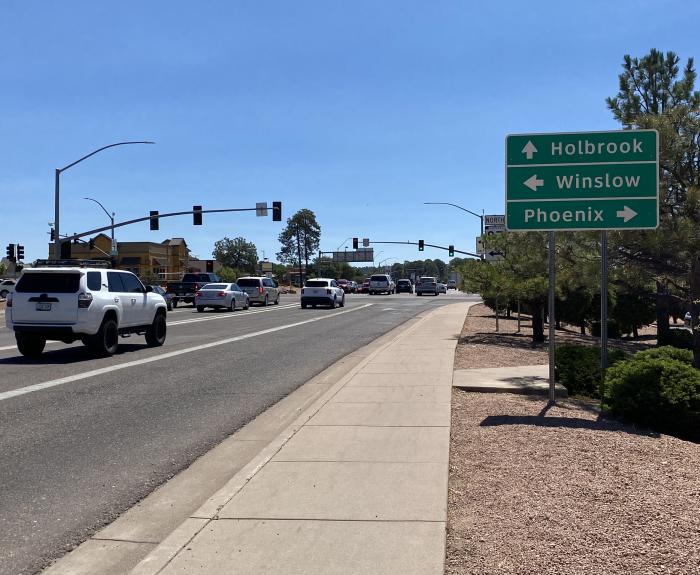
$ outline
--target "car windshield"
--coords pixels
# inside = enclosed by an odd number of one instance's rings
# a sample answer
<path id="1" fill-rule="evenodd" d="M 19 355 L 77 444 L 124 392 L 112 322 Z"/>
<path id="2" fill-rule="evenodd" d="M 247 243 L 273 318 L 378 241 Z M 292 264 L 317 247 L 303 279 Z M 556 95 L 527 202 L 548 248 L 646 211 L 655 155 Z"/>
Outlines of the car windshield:
<path id="1" fill-rule="evenodd" d="M 213 284 L 208 284 L 204 285 L 201 289 L 206 290 L 223 290 L 227 289 L 229 284 L 215 284 L 211 283 Z"/>
<path id="2" fill-rule="evenodd" d="M 328 287 L 329 282 L 326 280 L 310 280 L 306 282 L 306 286 L 304 287 Z"/>
<path id="3" fill-rule="evenodd" d="M 249 279 L 243 278 L 237 281 L 238 285 L 241 287 L 258 287 L 261 285 L 261 281 L 259 279 L 247 278 Z"/>
<path id="4" fill-rule="evenodd" d="M 15 289 L 16 292 L 23 293 L 36 293 L 40 292 L 53 293 L 74 293 L 78 291 L 80 282 L 80 273 L 25 273 L 20 279 Z"/>

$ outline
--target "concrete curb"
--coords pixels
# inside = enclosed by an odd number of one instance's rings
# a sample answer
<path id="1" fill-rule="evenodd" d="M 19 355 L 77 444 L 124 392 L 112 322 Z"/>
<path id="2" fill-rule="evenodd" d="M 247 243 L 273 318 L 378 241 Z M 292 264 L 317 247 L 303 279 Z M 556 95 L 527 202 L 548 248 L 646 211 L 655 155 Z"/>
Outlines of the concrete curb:
<path id="1" fill-rule="evenodd" d="M 240 492 L 245 486 L 316 413 L 338 393 L 350 380 L 378 355 L 398 341 L 411 335 L 433 315 L 446 306 L 440 307 L 424 312 L 407 328 L 405 323 L 393 330 L 402 330 L 396 336 L 385 342 L 363 359 L 346 373 L 342 377 L 300 414 L 298 418 L 286 428 L 237 473 L 217 492 L 208 499 L 190 518 L 186 520 L 148 555 L 131 571 L 131 575 L 156 575 L 212 521 L 216 519 L 220 510 Z"/>

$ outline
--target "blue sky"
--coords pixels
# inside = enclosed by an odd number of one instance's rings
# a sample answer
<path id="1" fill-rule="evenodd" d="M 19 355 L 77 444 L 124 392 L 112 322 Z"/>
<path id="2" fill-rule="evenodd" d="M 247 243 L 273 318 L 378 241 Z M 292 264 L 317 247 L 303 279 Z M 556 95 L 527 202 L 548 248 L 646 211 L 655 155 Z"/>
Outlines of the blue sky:
<path id="1" fill-rule="evenodd" d="M 48 222 L 53 221 L 53 172 L 98 147 L 123 140 L 155 140 L 156 146 L 123 146 L 105 151 L 66 171 L 61 178 L 61 231 L 74 233 L 110 223 L 104 213 L 84 196 L 97 198 L 121 221 L 149 214 L 149 210 L 180 211 L 199 203 L 206 209 L 254 206 L 256 202 L 282 200 L 285 219 L 300 207 L 314 210 L 321 225 L 323 251 L 349 245 L 348 237 L 428 242 L 473 251 L 480 220 L 452 207 L 423 205 L 427 201 L 451 202 L 488 215 L 504 213 L 504 137 L 509 133 L 618 129 L 603 100 L 616 93 L 623 55 L 643 56 L 652 48 L 675 51 L 684 59 L 696 54 L 700 3 L 685 1 L 487 2 L 461 1 L 308 1 L 116 2 L 5 0 L 0 21 L 0 199 L 0 245 L 23 243 L 27 260 L 46 256 Z M 185 237 L 194 254 L 207 259 L 218 238 L 242 236 L 256 244 L 260 254 L 274 260 L 282 225 L 249 213 L 205 215 L 203 227 L 193 227 L 189 217 L 162 219 L 159 232 L 150 232 L 147 222 L 117 230 L 117 239 L 127 241 Z M 378 259 L 448 258 L 446 252 L 402 246 L 377 246 Z"/>

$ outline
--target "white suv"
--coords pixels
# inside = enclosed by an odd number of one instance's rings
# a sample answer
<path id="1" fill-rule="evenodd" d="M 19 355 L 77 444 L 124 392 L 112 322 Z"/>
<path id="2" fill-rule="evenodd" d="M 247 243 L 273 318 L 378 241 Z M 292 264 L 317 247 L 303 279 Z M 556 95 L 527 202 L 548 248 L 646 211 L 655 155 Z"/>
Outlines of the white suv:
<path id="1" fill-rule="evenodd" d="M 370 277 L 369 295 L 384 293 L 388 295 L 395 293 L 395 285 L 390 275 L 386 274 L 375 274 Z"/>
<path id="2" fill-rule="evenodd" d="M 166 303 L 162 296 L 145 287 L 133 273 L 117 270 L 75 266 L 25 269 L 8 299 L 6 313 L 6 326 L 14 331 L 19 351 L 27 357 L 39 357 L 47 340 L 58 340 L 69 344 L 80 339 L 95 355 L 108 356 L 116 353 L 119 335 L 145 334 L 147 346 L 162 346 L 166 337 Z"/>
<path id="3" fill-rule="evenodd" d="M 301 290 L 301 308 L 304 309 L 309 305 L 315 307 L 318 305 L 328 305 L 332 310 L 337 306 L 344 307 L 345 303 L 345 292 L 337 283 L 335 279 L 321 278 L 315 278 L 306 280 L 304 287 Z"/>

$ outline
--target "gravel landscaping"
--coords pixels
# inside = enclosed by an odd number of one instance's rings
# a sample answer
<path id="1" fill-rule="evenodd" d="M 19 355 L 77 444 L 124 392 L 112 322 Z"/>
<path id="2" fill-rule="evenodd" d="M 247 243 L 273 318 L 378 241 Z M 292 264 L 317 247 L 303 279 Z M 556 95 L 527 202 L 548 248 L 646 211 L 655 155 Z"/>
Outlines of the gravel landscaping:
<path id="1" fill-rule="evenodd" d="M 700 574 L 700 445 L 657 434 L 600 415 L 595 401 L 568 399 L 548 409 L 545 398 L 507 394 L 483 394 L 453 391 L 446 572 L 450 574 L 669 574 Z M 465 326 L 455 360 L 455 368 L 507 366 L 546 363 L 546 347 L 533 348 L 526 339 L 516 335 L 490 340 L 495 324 L 484 306 L 474 306 Z M 624 342 L 620 345 L 647 346 L 650 342 Z"/>

